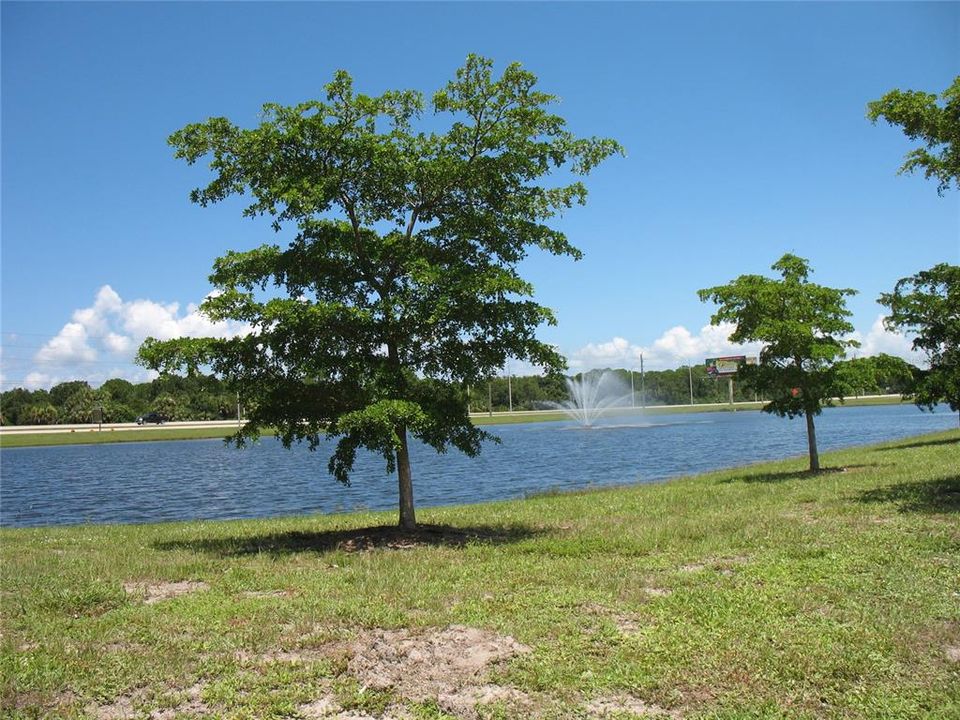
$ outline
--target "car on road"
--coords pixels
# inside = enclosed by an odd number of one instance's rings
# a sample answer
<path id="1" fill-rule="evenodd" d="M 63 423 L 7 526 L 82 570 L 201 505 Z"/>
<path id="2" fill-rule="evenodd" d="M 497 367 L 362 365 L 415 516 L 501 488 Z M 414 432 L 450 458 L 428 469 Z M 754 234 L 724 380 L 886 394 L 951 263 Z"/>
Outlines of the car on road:
<path id="1" fill-rule="evenodd" d="M 136 421 L 138 425 L 151 424 L 151 423 L 158 424 L 163 424 L 167 419 L 161 414 L 157 412 L 150 412 L 138 417 Z"/>

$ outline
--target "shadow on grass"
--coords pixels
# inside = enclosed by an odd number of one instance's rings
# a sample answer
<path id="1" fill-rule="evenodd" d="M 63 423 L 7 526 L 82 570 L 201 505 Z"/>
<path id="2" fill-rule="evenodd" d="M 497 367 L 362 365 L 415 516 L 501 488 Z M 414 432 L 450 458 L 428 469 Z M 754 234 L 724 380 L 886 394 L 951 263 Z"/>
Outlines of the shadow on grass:
<path id="1" fill-rule="evenodd" d="M 960 437 L 956 438 L 950 438 L 900 443 L 884 447 L 876 448 L 882 451 L 901 450 L 902 449 L 949 445 L 960 445 Z"/>
<path id="2" fill-rule="evenodd" d="M 727 484 L 740 482 L 749 483 L 776 483 L 802 479 L 812 479 L 837 474 L 853 473 L 868 468 L 879 467 L 879 464 L 870 463 L 835 467 L 823 467 L 817 472 L 812 472 L 808 470 L 786 471 L 740 475 L 722 480 L 720 484 Z"/>
<path id="3" fill-rule="evenodd" d="M 463 547 L 471 543 L 496 545 L 517 542 L 540 535 L 547 531 L 521 525 L 460 527 L 441 525 L 420 525 L 415 531 L 405 531 L 395 526 L 380 526 L 352 529 L 324 531 L 297 531 L 228 537 L 214 537 L 183 540 L 159 541 L 152 545 L 157 550 L 187 550 L 212 554 L 224 557 L 232 557 L 261 554 L 280 556 L 304 552 L 324 553 L 337 550 L 348 552 L 363 552 L 381 548 L 401 550 L 430 546 Z"/>
<path id="4" fill-rule="evenodd" d="M 862 493 L 857 500 L 864 503 L 899 503 L 899 512 L 940 513 L 960 513 L 960 475 L 949 477 L 943 477 L 921 482 L 896 484 Z"/>

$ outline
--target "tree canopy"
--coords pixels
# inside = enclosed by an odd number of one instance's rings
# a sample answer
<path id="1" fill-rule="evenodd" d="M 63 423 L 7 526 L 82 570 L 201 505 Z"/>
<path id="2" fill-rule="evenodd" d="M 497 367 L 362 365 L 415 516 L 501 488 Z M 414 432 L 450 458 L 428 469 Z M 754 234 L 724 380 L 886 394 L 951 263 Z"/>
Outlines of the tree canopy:
<path id="1" fill-rule="evenodd" d="M 924 353 L 929 364 L 929 369 L 919 373 L 911 391 L 918 406 L 930 409 L 939 402 L 946 402 L 955 411 L 960 411 L 960 266 L 943 263 L 898 281 L 893 292 L 883 294 L 878 298 L 880 303 L 890 308 L 891 314 L 884 320 L 888 329 L 898 329 L 914 334 L 913 348 Z"/>
<path id="2" fill-rule="evenodd" d="M 893 90 L 878 100 L 868 104 L 868 118 L 875 122 L 882 117 L 891 125 L 900 126 L 909 139 L 922 141 L 924 145 L 910 151 L 900 169 L 900 173 L 909 173 L 921 167 L 927 178 L 935 178 L 938 183 L 938 192 L 942 193 L 953 185 L 960 188 L 960 75 L 940 96 L 943 105 L 938 104 L 938 96 L 928 92 L 908 90 Z"/>
<path id="3" fill-rule="evenodd" d="M 533 289 L 516 267 L 532 248 L 577 258 L 581 253 L 549 222 L 561 212 L 586 200 L 586 187 L 577 179 L 622 148 L 611 139 L 576 137 L 549 108 L 556 99 L 536 89 L 536 76 L 514 63 L 495 79 L 491 60 L 470 55 L 453 80 L 430 98 L 430 123 L 418 123 L 427 104 L 420 92 L 402 90 L 371 96 L 355 93 L 350 75 L 340 70 L 326 87 L 326 98 L 289 106 L 266 104 L 260 126 L 244 130 L 222 117 L 190 125 L 170 136 L 176 155 L 191 164 L 207 157 L 214 179 L 190 194 L 202 206 L 237 195 L 250 201 L 244 214 L 271 216 L 275 230 L 294 233 L 287 247 L 269 244 L 247 252 L 229 252 L 216 260 L 211 280 L 217 290 L 200 308 L 211 320 L 236 319 L 253 328 L 244 338 L 148 340 L 139 353 L 145 365 L 167 372 L 193 371 L 205 365 L 243 392 L 251 411 L 237 442 L 257 435 L 262 427 L 276 427 L 285 446 L 304 440 L 314 450 L 325 435 L 338 441 L 327 468 L 345 483 L 362 447 L 383 455 L 388 472 L 399 471 L 400 526 L 415 526 L 408 432 L 440 452 L 452 447 L 474 456 L 487 436 L 468 421 L 466 388 L 495 374 L 510 356 L 556 371 L 565 365 L 555 350 L 535 337 L 537 326 L 554 323 L 553 313 L 533 300 Z M 548 187 L 541 179 L 558 172 L 561 181 Z"/>
<path id="4" fill-rule="evenodd" d="M 859 357 L 837 363 L 836 370 L 836 378 L 841 395 L 846 396 L 854 395 L 858 396 L 871 393 L 904 393 L 908 391 L 918 369 L 899 357 L 881 353 L 875 356 Z"/>
<path id="5" fill-rule="evenodd" d="M 835 364 L 844 357 L 846 349 L 859 344 L 843 337 L 854 330 L 844 298 L 854 294 L 855 290 L 830 288 L 807 281 L 811 270 L 808 260 L 787 253 L 771 266 L 782 275 L 780 280 L 757 275 L 742 275 L 725 285 L 699 290 L 701 301 L 711 301 L 720 306 L 711 318 L 711 323 L 733 322 L 736 327 L 729 340 L 736 343 L 763 342 L 757 366 L 741 365 L 738 374 L 770 399 L 763 409 L 782 417 L 806 416 L 810 471 L 820 470 L 813 417 L 821 412 L 821 406 L 835 396 L 842 396 L 843 386 L 836 379 Z"/>

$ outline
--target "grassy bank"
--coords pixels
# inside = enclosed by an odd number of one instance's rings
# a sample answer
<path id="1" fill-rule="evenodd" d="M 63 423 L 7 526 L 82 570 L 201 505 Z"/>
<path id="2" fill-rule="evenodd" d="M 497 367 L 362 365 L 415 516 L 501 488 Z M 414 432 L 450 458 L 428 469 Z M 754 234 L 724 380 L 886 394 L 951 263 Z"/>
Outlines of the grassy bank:
<path id="1" fill-rule="evenodd" d="M 6 717 L 445 718 L 628 718 L 955 718 L 960 716 L 960 430 L 823 456 L 829 471 L 811 478 L 800 458 L 653 485 L 421 511 L 422 532 L 404 536 L 392 530 L 393 513 L 209 523 L 1 530 L 3 712 Z"/>
<path id="2" fill-rule="evenodd" d="M 152 427 L 115 431 L 80 430 L 72 432 L 28 433 L 3 434 L 0 438 L 0 448 L 31 447 L 65 445 L 184 440 L 226 438 L 234 432 L 234 428 L 181 428 Z"/>
<path id="3" fill-rule="evenodd" d="M 186 428 L 150 427 L 112 431 L 108 430 L 84 429 L 71 432 L 31 433 L 5 433 L 0 436 L 0 448 L 30 447 L 81 444 L 88 444 L 224 438 L 232 434 L 232 428 Z M 517 411 L 510 413 L 497 413 L 490 416 L 476 413 L 472 418 L 475 425 L 492 425 L 558 421 L 568 419 L 563 412 L 535 412 Z M 634 416 L 640 412 L 650 415 L 702 412 L 730 412 L 730 405 L 682 405 L 678 406 L 649 406 L 643 410 L 633 409 L 610 412 L 611 416 Z M 902 401 L 896 396 L 849 398 L 844 404 L 850 406 L 896 404 Z M 733 409 L 740 411 L 760 410 L 762 403 L 738 403 Z"/>

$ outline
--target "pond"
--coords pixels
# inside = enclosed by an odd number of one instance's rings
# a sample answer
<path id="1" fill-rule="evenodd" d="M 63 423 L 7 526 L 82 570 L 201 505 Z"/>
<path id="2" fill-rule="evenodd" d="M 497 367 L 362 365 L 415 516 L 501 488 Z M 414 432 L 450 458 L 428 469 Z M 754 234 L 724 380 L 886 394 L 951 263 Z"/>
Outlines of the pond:
<path id="1" fill-rule="evenodd" d="M 0 525 L 6 527 L 96 523 L 136 523 L 199 519 L 225 519 L 396 508 L 396 479 L 385 474 L 382 459 L 371 455 L 359 456 L 350 488 L 340 485 L 326 471 L 331 442 L 312 453 L 302 446 L 287 451 L 271 437 L 240 451 L 218 440 L 135 443 L 4 449 L 0 452 Z M 646 482 L 807 453 L 804 419 L 786 420 L 755 411 L 640 416 L 619 419 L 589 430 L 563 421 L 489 427 L 503 442 L 487 445 L 479 458 L 468 458 L 455 451 L 442 456 L 419 444 L 411 444 L 415 499 L 418 508 L 522 497 L 537 492 Z M 890 406 L 829 408 L 817 420 L 819 446 L 822 451 L 955 428 L 958 416 L 945 408 L 929 414 L 907 404 Z"/>

